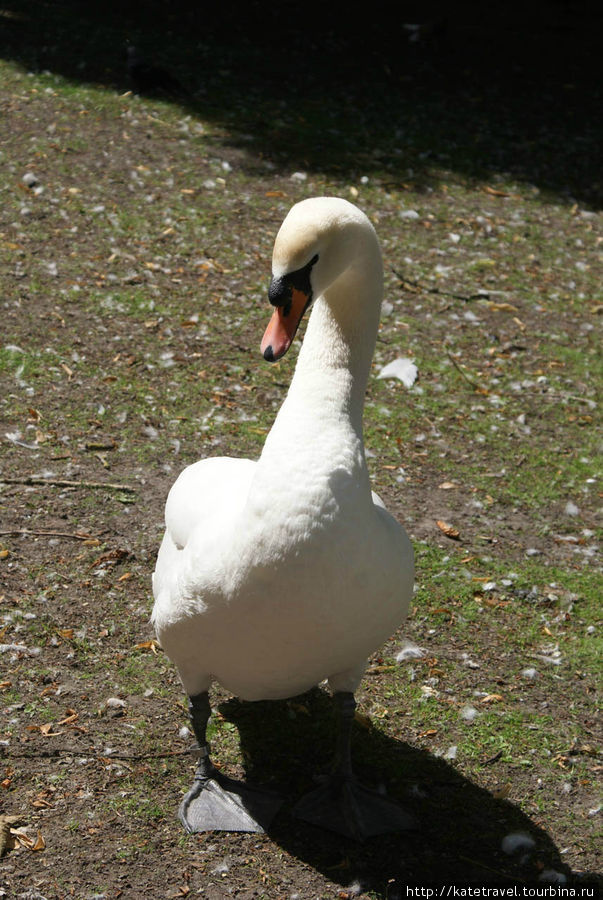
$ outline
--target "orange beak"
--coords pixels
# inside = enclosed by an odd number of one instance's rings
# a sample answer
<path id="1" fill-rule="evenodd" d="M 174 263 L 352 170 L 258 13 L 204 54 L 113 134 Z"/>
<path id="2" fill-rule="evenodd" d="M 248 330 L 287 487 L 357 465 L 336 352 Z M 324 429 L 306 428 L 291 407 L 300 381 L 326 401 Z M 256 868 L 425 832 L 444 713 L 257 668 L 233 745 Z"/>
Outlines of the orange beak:
<path id="1" fill-rule="evenodd" d="M 264 335 L 261 344 L 261 352 L 265 359 L 271 362 L 277 361 L 287 352 L 295 336 L 297 329 L 310 300 L 307 294 L 293 287 L 291 293 L 291 302 L 288 307 L 276 306 Z"/>

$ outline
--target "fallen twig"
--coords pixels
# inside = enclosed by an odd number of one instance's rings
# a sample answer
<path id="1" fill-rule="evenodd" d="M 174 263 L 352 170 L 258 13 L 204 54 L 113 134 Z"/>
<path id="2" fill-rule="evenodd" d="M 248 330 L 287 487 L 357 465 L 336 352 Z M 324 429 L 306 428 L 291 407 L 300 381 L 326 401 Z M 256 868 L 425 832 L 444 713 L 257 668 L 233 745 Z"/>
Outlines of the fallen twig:
<path id="1" fill-rule="evenodd" d="M 466 295 L 459 294 L 442 290 L 436 287 L 428 287 L 420 283 L 402 276 L 396 269 L 390 267 L 392 272 L 395 274 L 403 285 L 407 285 L 419 291 L 429 293 L 461 300 L 465 303 L 475 299 L 488 299 L 489 293 L 479 292 L 474 294 Z"/>
<path id="2" fill-rule="evenodd" d="M 76 755 L 95 760 L 117 759 L 122 760 L 140 760 L 163 759 L 179 756 L 198 754 L 200 748 L 193 746 L 184 749 L 154 753 L 125 754 L 113 753 L 87 753 L 83 751 L 74 751 L 73 747 L 69 748 L 54 748 L 50 750 L 38 752 L 17 752 L 5 751 L 1 754 L 4 759 L 14 758 L 27 759 L 54 759 L 58 756 L 65 755 L 71 756 Z"/>
<path id="3" fill-rule="evenodd" d="M 479 861 L 463 855 L 459 855 L 459 858 L 494 874 L 501 878 L 504 878 L 510 880 L 518 880 L 516 875 L 511 876 L 497 869 L 495 869 Z M 518 879 L 524 884 L 524 879 Z"/>
<path id="4" fill-rule="evenodd" d="M 479 764 L 482 766 L 486 766 L 491 765 L 495 763 L 501 759 L 504 751 L 500 750 L 492 756 L 484 760 Z"/>
<path id="5" fill-rule="evenodd" d="M 482 393 L 489 393 L 487 389 L 481 386 L 468 377 L 462 368 L 450 353 L 447 353 L 448 358 L 459 373 L 467 382 L 473 389 Z"/>
<path id="6" fill-rule="evenodd" d="M 23 823 L 22 817 L 18 815 L 0 815 L 0 857 L 4 856 L 8 848 L 11 829 Z"/>
<path id="7" fill-rule="evenodd" d="M 101 489 L 125 492 L 135 493 L 137 489 L 129 485 L 105 482 L 85 481 L 78 481 L 63 479 L 55 479 L 32 476 L 28 476 L 24 478 L 12 478 L 0 477 L 0 482 L 7 484 L 42 485 L 48 485 L 60 487 L 68 487 L 94 489 Z"/>
<path id="8" fill-rule="evenodd" d="M 79 532 L 75 533 L 56 531 L 41 531 L 25 529 L 12 529 L 0 531 L 0 536 L 18 535 L 37 536 L 62 537 L 85 541 L 86 540 L 99 540 L 93 535 Z"/>

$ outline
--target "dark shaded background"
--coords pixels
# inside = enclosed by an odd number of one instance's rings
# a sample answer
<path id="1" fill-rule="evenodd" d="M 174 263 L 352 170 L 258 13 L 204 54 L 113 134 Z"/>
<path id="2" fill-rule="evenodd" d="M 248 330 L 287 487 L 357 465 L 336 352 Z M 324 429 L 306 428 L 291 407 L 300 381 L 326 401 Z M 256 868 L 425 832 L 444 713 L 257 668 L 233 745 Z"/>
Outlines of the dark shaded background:
<path id="1" fill-rule="evenodd" d="M 333 3 L 251 0 L 247 3 L 113 0 L 101 3 L 72 0 L 2 0 L 0 7 L 0 54 L 18 61 L 28 70 L 55 72 L 79 82 L 95 83 L 120 92 L 134 88 L 146 93 L 148 86 L 133 84 L 126 69 L 125 50 L 129 41 L 151 62 L 176 77 L 184 89 L 172 98 L 205 118 L 226 126 L 230 140 L 290 171 L 298 168 L 358 176 L 377 172 L 394 187 L 409 181 L 414 185 L 438 181 L 438 168 L 451 170 L 468 179 L 518 178 L 573 202 L 594 206 L 601 202 L 601 50 L 603 4 L 599 2 L 534 2 L 517 11 L 516 5 L 476 3 L 367 4 L 344 13 Z M 405 23 L 423 23 L 418 41 Z"/>

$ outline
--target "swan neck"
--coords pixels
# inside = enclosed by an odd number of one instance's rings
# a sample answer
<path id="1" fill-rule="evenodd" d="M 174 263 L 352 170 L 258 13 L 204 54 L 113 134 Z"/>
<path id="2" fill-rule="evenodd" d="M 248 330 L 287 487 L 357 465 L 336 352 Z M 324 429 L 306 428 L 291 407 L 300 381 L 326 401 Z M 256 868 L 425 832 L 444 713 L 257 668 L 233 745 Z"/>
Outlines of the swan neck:
<path id="1" fill-rule="evenodd" d="M 292 398 L 310 392 L 315 396 L 315 402 L 338 402 L 344 413 L 348 413 L 360 433 L 364 400 L 378 330 L 382 291 L 382 271 L 380 254 L 372 266 L 367 265 L 367 260 L 348 269 L 315 301 L 299 356 L 290 391 Z M 321 396 L 321 401 L 316 396 L 317 391 Z"/>

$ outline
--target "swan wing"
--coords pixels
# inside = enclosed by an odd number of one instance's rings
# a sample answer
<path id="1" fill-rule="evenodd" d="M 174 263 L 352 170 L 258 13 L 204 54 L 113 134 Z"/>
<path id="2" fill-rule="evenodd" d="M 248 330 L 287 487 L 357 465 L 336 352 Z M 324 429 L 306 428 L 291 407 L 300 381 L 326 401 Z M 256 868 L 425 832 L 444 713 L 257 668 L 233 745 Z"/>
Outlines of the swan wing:
<path id="1" fill-rule="evenodd" d="M 170 490 L 166 504 L 165 515 L 166 529 L 175 545 L 180 549 L 187 546 L 193 533 L 208 531 L 215 533 L 236 520 L 246 501 L 252 476 L 256 464 L 252 460 L 224 457 L 203 459 L 187 467 L 181 474 Z"/>
<path id="2" fill-rule="evenodd" d="M 219 457 L 201 460 L 185 468 L 170 490 L 165 509 L 165 519 L 166 529 L 160 549 L 153 578 L 153 592 L 157 605 L 176 601 L 183 588 L 183 578 L 190 567 L 193 555 L 198 561 L 199 555 L 193 552 L 196 545 L 205 545 L 211 557 L 210 548 L 217 546 L 215 538 L 221 536 L 223 545 L 235 531 L 236 524 L 247 498 L 256 463 L 247 459 Z M 212 567 L 214 561 L 201 553 L 208 570 Z"/>

